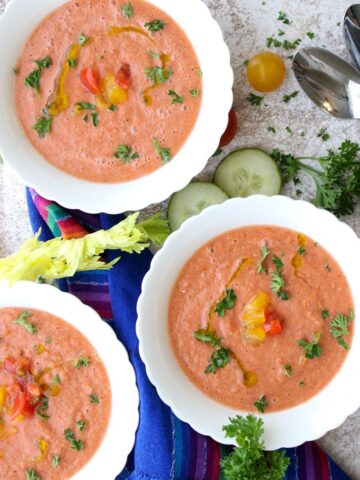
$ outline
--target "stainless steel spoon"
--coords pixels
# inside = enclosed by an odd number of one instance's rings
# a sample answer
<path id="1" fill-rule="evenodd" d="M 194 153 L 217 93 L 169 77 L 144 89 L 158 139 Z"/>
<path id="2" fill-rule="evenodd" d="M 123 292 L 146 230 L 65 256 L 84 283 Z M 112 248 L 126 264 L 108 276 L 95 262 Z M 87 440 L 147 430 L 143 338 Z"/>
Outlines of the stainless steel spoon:
<path id="1" fill-rule="evenodd" d="M 354 4 L 348 8 L 346 12 L 344 17 L 343 28 L 343 32 L 345 41 L 347 48 L 352 60 L 353 65 L 360 71 L 360 4 Z"/>
<path id="2" fill-rule="evenodd" d="M 360 118 L 360 72 L 355 69 L 352 65 L 336 55 L 325 49 L 317 48 L 304 48 L 296 53 L 293 60 L 293 69 L 298 83 L 310 99 L 324 111 L 336 117 L 348 119 L 355 118 Z"/>

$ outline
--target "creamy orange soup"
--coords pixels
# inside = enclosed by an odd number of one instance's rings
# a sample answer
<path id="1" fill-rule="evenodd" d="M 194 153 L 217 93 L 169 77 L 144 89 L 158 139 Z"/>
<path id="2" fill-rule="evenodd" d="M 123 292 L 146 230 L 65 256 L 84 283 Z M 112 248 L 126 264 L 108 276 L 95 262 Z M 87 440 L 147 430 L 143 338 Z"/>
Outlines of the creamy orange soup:
<path id="1" fill-rule="evenodd" d="M 266 412 L 284 409 L 301 403 L 318 393 L 335 375 L 344 361 L 351 343 L 353 319 L 353 303 L 348 283 L 339 266 L 326 250 L 313 240 L 291 230 L 270 226 L 252 226 L 227 232 L 213 239 L 197 251 L 184 266 L 174 286 L 169 303 L 168 326 L 173 348 L 179 363 L 186 374 L 197 387 L 217 401 L 242 410 Z"/>
<path id="2" fill-rule="evenodd" d="M 18 115 L 27 135 L 37 150 L 52 164 L 71 175 L 96 182 L 124 182 L 149 174 L 173 158 L 183 145 L 193 128 L 200 109 L 202 80 L 198 59 L 187 36 L 175 21 L 163 11 L 142 0 L 72 0 L 54 11 L 42 21 L 27 41 L 15 70 L 15 96 Z"/>
<path id="3" fill-rule="evenodd" d="M 90 460 L 100 445 L 108 425 L 111 409 L 111 388 L 105 368 L 95 349 L 80 332 L 66 322 L 48 313 L 31 309 L 3 308 L 0 312 L 0 479 L 16 480 L 28 478 L 37 478 L 35 474 L 44 480 L 69 479 Z"/>

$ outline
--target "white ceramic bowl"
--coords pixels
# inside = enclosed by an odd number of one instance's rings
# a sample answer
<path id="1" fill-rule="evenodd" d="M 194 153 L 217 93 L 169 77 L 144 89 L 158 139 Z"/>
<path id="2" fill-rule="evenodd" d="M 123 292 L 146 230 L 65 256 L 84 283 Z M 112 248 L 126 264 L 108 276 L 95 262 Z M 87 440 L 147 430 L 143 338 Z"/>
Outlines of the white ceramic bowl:
<path id="1" fill-rule="evenodd" d="M 20 282 L 11 287 L 5 282 L 0 282 L 0 308 L 7 307 L 16 307 L 33 308 L 51 313 L 66 321 L 80 331 L 89 341 L 98 352 L 106 368 L 110 381 L 112 393 L 112 409 L 108 428 L 104 438 L 98 450 L 88 463 L 76 474 L 72 478 L 72 480 L 84 480 L 95 479 L 113 480 L 122 470 L 126 463 L 127 457 L 133 447 L 139 418 L 138 411 L 139 398 L 136 384 L 134 371 L 124 347 L 117 339 L 111 327 L 102 320 L 96 312 L 71 294 L 65 293 L 50 285 L 42 285 L 31 282 Z"/>
<path id="2" fill-rule="evenodd" d="M 245 199 L 231 199 L 220 205 L 208 208 L 199 215 L 186 221 L 181 228 L 170 236 L 160 252 L 155 255 L 150 269 L 143 281 L 141 296 L 138 303 L 137 333 L 140 341 L 140 354 L 146 366 L 147 374 L 165 403 L 169 405 L 178 417 L 189 424 L 197 431 L 223 443 L 234 442 L 224 437 L 222 426 L 228 423 L 228 418 L 245 412 L 230 408 L 213 400 L 192 384 L 177 362 L 170 343 L 167 322 L 168 303 L 172 288 L 182 267 L 193 253 L 212 238 L 226 231 L 243 226 L 263 224 L 280 226 L 302 232 L 317 241 L 328 250 L 344 271 L 351 289 L 356 313 L 360 312 L 360 243 L 352 229 L 327 211 L 318 209 L 309 203 L 295 200 L 282 196 L 269 197 L 253 196 Z M 271 450 L 283 447 L 294 447 L 306 441 L 319 438 L 328 431 L 337 427 L 360 406 L 360 331 L 359 322 L 355 320 L 352 346 L 341 369 L 329 384 L 314 397 L 298 406 L 277 412 L 263 415 L 265 433 L 264 437 L 266 448 Z"/>
<path id="3" fill-rule="evenodd" d="M 232 93 L 233 73 L 230 64 L 230 56 L 228 48 L 224 42 L 221 30 L 205 4 L 200 0 L 150 0 L 153 4 L 162 9 L 177 21 L 189 38 L 198 56 L 203 75 L 202 104 L 198 119 L 190 136 L 178 154 L 167 164 L 150 174 L 132 181 L 113 184 L 88 182 L 69 175 L 56 168 L 44 159 L 27 138 L 17 117 L 15 106 L 13 89 L 14 75 L 12 71 L 27 39 L 39 22 L 52 10 L 63 4 L 67 0 L 10 0 L 5 13 L 0 18 L 0 45 L 7 47 L 0 49 L 0 152 L 4 159 L 17 173 L 25 184 L 36 189 L 45 198 L 53 200 L 68 208 L 76 208 L 92 213 L 104 212 L 113 214 L 131 210 L 137 210 L 165 199 L 174 192 L 181 189 L 197 174 L 201 171 L 218 146 L 220 138 L 226 127 L 233 97 Z"/>

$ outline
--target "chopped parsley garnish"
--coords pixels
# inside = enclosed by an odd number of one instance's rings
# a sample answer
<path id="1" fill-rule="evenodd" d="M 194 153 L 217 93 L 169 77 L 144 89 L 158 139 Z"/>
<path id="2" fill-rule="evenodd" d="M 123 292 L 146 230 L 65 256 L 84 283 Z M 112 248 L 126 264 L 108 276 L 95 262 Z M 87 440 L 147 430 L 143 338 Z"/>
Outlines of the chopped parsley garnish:
<path id="1" fill-rule="evenodd" d="M 98 113 L 96 112 L 92 112 L 91 114 L 92 118 L 92 122 L 94 127 L 97 127 L 99 123 L 98 117 Z"/>
<path id="2" fill-rule="evenodd" d="M 291 136 L 293 133 L 292 129 L 288 126 L 286 126 L 286 130 Z"/>
<path id="3" fill-rule="evenodd" d="M 80 420 L 76 422 L 77 427 L 79 431 L 83 431 L 85 427 L 86 422 L 84 420 Z"/>
<path id="4" fill-rule="evenodd" d="M 213 157 L 220 156 L 218 155 L 222 154 L 223 151 L 219 146 L 212 156 Z"/>
<path id="5" fill-rule="evenodd" d="M 163 21 L 158 19 L 155 19 L 155 20 L 148 22 L 147 21 L 144 25 L 148 30 L 152 32 L 156 32 L 162 30 L 166 25 L 167 24 Z"/>
<path id="6" fill-rule="evenodd" d="M 154 147 L 156 152 L 158 153 L 162 160 L 164 164 L 165 163 L 169 162 L 171 159 L 171 153 L 169 148 L 163 147 L 160 145 L 159 141 L 155 138 L 153 138 L 152 143 Z"/>
<path id="7" fill-rule="evenodd" d="M 74 432 L 69 428 L 64 431 L 64 436 L 66 440 L 70 443 L 71 449 L 79 451 L 84 449 L 84 444 L 80 439 L 76 440 L 75 437 Z"/>
<path id="8" fill-rule="evenodd" d="M 12 71 L 14 74 L 15 75 L 19 75 L 19 70 L 20 72 L 19 67 L 14 67 L 12 70 Z"/>
<path id="9" fill-rule="evenodd" d="M 41 478 L 36 472 L 34 469 L 27 468 L 26 473 L 26 480 L 41 480 Z"/>
<path id="10" fill-rule="evenodd" d="M 42 116 L 37 119 L 37 120 L 33 128 L 38 134 L 40 138 L 44 138 L 46 133 L 47 133 L 51 132 L 51 128 L 53 119 L 51 116 Z"/>
<path id="11" fill-rule="evenodd" d="M 89 395 L 90 401 L 91 403 L 95 404 L 99 404 L 99 399 L 97 395 L 98 394 L 93 393 Z"/>
<path id="12" fill-rule="evenodd" d="M 226 348 L 221 348 L 212 352 L 209 359 L 210 363 L 209 364 L 205 370 L 205 374 L 214 373 L 220 368 L 224 368 L 230 361 L 231 360 L 230 353 L 230 349 Z"/>
<path id="13" fill-rule="evenodd" d="M 84 121 L 87 122 L 88 122 L 89 116 L 89 114 L 85 114 L 83 118 Z"/>
<path id="14" fill-rule="evenodd" d="M 38 66 L 40 71 L 41 71 L 48 68 L 52 65 L 52 61 L 50 57 L 48 56 L 47 56 L 42 59 L 36 60 L 33 62 L 36 63 Z"/>
<path id="15" fill-rule="evenodd" d="M 197 97 L 199 94 L 199 90 L 197 89 L 193 89 L 189 90 L 189 92 L 192 97 Z"/>
<path id="16" fill-rule="evenodd" d="M 277 20 L 282 22 L 282 23 L 286 25 L 290 25 L 291 22 L 290 21 L 287 16 L 287 14 L 283 11 L 279 11 Z"/>
<path id="17" fill-rule="evenodd" d="M 35 325 L 34 325 L 26 320 L 34 315 L 30 312 L 26 311 L 23 311 L 13 323 L 19 325 L 23 326 L 29 333 L 33 335 L 37 333 L 38 331 Z"/>
<path id="18" fill-rule="evenodd" d="M 47 336 L 44 341 L 46 345 L 48 345 L 52 343 L 52 338 L 51 336 Z"/>
<path id="19" fill-rule="evenodd" d="M 303 245 L 299 247 L 297 251 L 297 252 L 300 256 L 304 256 L 306 252 L 306 249 Z"/>
<path id="20" fill-rule="evenodd" d="M 266 399 L 265 395 L 263 395 L 256 401 L 254 403 L 255 408 L 261 413 L 264 413 L 265 409 L 268 405 L 266 401 Z"/>
<path id="21" fill-rule="evenodd" d="M 283 263 L 281 259 L 273 254 L 273 259 L 272 259 L 275 269 L 272 274 L 270 286 L 271 290 L 275 293 L 277 297 L 284 301 L 289 299 L 289 294 L 284 290 L 285 284 L 285 280 L 282 275 Z"/>
<path id="22" fill-rule="evenodd" d="M 235 439 L 238 446 L 232 450 L 230 454 L 224 457 L 221 461 L 222 472 L 227 480 L 237 480 L 242 479 L 255 480 L 280 480 L 284 478 L 288 467 L 290 463 L 290 459 L 285 456 L 285 450 L 271 451 L 265 451 L 262 438 L 264 431 L 262 419 L 250 414 L 245 417 L 239 415 L 230 419 L 230 423 L 222 428 L 226 437 Z"/>
<path id="23" fill-rule="evenodd" d="M 283 98 L 283 102 L 285 103 L 289 103 L 291 99 L 296 97 L 300 91 L 296 90 L 294 91 L 288 95 L 284 95 Z"/>
<path id="24" fill-rule="evenodd" d="M 115 151 L 114 156 L 114 157 L 118 159 L 121 159 L 125 164 L 129 162 L 130 160 L 134 159 L 139 158 L 139 154 L 136 152 L 132 153 L 132 148 L 133 147 L 122 144 L 117 147 L 116 153 Z"/>
<path id="25" fill-rule="evenodd" d="M 282 36 L 285 35 L 285 31 L 281 30 L 283 29 L 278 29 L 278 36 Z"/>
<path id="26" fill-rule="evenodd" d="M 341 22 L 339 21 L 335 24 L 338 26 L 342 25 L 341 24 Z"/>
<path id="27" fill-rule="evenodd" d="M 59 374 L 55 374 L 52 378 L 52 383 L 55 384 L 60 384 L 61 382 L 61 380 Z"/>
<path id="28" fill-rule="evenodd" d="M 305 132 L 303 131 L 301 131 L 300 134 L 301 137 L 305 137 Z"/>
<path id="29" fill-rule="evenodd" d="M 309 37 L 307 38 L 313 39 L 315 37 L 315 33 L 308 31 L 310 32 L 308 32 L 305 34 Z"/>
<path id="30" fill-rule="evenodd" d="M 96 106 L 95 105 L 84 101 L 81 101 L 75 104 L 75 108 L 79 111 L 88 110 L 95 110 Z"/>
<path id="31" fill-rule="evenodd" d="M 90 37 L 89 37 L 82 33 L 82 34 L 79 35 L 78 40 L 79 44 L 82 46 L 83 46 L 89 41 Z"/>
<path id="32" fill-rule="evenodd" d="M 330 139 L 330 135 L 327 130 L 326 128 L 321 128 L 318 133 L 317 136 L 317 137 L 322 139 L 324 142 Z"/>
<path id="33" fill-rule="evenodd" d="M 54 455 L 52 461 L 52 468 L 56 469 L 59 465 L 60 461 L 60 459 L 59 455 Z"/>
<path id="34" fill-rule="evenodd" d="M 235 293 L 233 289 L 226 289 L 226 293 L 224 298 L 218 303 L 216 304 L 215 311 L 220 317 L 224 317 L 225 313 L 225 310 L 229 310 L 233 308 L 235 304 L 237 298 Z"/>
<path id="35" fill-rule="evenodd" d="M 295 49 L 299 46 L 302 41 L 300 38 L 295 39 L 294 41 L 290 41 L 286 39 L 282 41 L 272 36 L 266 38 L 266 43 L 267 47 L 271 47 L 272 45 L 277 48 L 283 48 L 286 50 L 290 50 Z"/>
<path id="36" fill-rule="evenodd" d="M 40 85 L 41 71 L 37 69 L 32 72 L 25 78 L 24 83 L 27 87 L 33 88 L 37 95 L 39 95 L 40 87 Z"/>
<path id="37" fill-rule="evenodd" d="M 194 332 L 194 338 L 198 341 L 207 345 L 209 345 L 215 348 L 221 347 L 220 346 L 221 339 L 218 336 L 217 338 L 214 332 L 207 330 L 201 329 Z"/>
<path id="38" fill-rule="evenodd" d="M 48 420 L 50 417 L 44 411 L 48 409 L 48 403 L 49 401 L 47 397 L 43 395 L 40 399 L 40 403 L 39 404 L 36 408 L 35 412 L 37 416 L 45 420 Z"/>
<path id="39" fill-rule="evenodd" d="M 274 134 L 276 133 L 276 129 L 274 127 L 270 126 L 267 128 L 268 131 Z"/>
<path id="40" fill-rule="evenodd" d="M 283 368 L 285 376 L 289 378 L 292 376 L 292 366 L 289 364 L 285 364 Z"/>
<path id="41" fill-rule="evenodd" d="M 109 107 L 109 111 L 110 109 L 113 113 L 114 112 L 117 110 L 117 106 L 113 104 L 112 103 Z"/>
<path id="42" fill-rule="evenodd" d="M 323 309 L 325 310 L 322 310 L 321 315 L 323 319 L 325 319 L 329 317 L 329 315 L 330 315 L 328 310 L 327 309 Z"/>
<path id="43" fill-rule="evenodd" d="M 330 266 L 331 265 L 326 264 L 324 268 L 329 272 L 333 271 L 332 270 Z"/>
<path id="44" fill-rule="evenodd" d="M 253 105 L 256 106 L 260 106 L 261 103 L 264 99 L 264 97 L 256 95 L 252 93 L 250 93 L 246 99 Z"/>
<path id="45" fill-rule="evenodd" d="M 265 245 L 260 249 L 261 255 L 260 261 L 257 267 L 257 272 L 258 274 L 263 273 L 268 274 L 268 267 L 265 267 L 263 264 L 266 259 L 270 254 L 270 252 Z"/>
<path id="46" fill-rule="evenodd" d="M 153 58 L 161 58 L 161 54 L 151 50 L 147 53 Z"/>
<path id="47" fill-rule="evenodd" d="M 181 104 L 184 102 L 184 98 L 177 93 L 173 90 L 169 90 L 168 93 L 169 96 L 173 98 L 172 99 L 171 104 Z"/>
<path id="48" fill-rule="evenodd" d="M 76 369 L 80 369 L 82 367 L 88 367 L 88 366 L 90 363 L 90 359 L 86 357 L 80 357 L 80 358 L 77 362 L 75 366 Z"/>
<path id="49" fill-rule="evenodd" d="M 68 61 L 68 64 L 70 68 L 76 68 L 78 64 L 78 60 L 74 58 L 70 58 L 66 61 Z"/>
<path id="50" fill-rule="evenodd" d="M 247 59 L 243 61 L 243 65 L 246 66 L 251 62 L 249 61 L 251 60 Z"/>
<path id="51" fill-rule="evenodd" d="M 348 327 L 350 323 L 354 320 L 354 313 L 351 309 L 349 316 L 342 314 L 337 314 L 334 318 L 330 323 L 330 332 L 336 340 L 340 346 L 342 346 L 345 350 L 349 350 L 349 345 L 343 338 L 344 335 L 349 335 L 349 331 Z"/>
<path id="52" fill-rule="evenodd" d="M 156 66 L 152 68 L 146 68 L 144 71 L 146 78 L 152 81 L 154 85 L 165 83 L 170 77 L 172 74 L 172 72 L 169 67 L 164 67 L 164 68 L 157 66 Z"/>
<path id="53" fill-rule="evenodd" d="M 130 2 L 128 2 L 122 6 L 121 9 L 122 13 L 125 18 L 130 18 L 134 15 L 134 11 L 132 6 Z"/>
<path id="54" fill-rule="evenodd" d="M 299 387 L 304 387 L 305 386 L 305 382 L 304 381 L 300 381 L 298 384 Z"/>
<path id="55" fill-rule="evenodd" d="M 304 348 L 305 350 L 305 357 L 309 359 L 313 359 L 317 357 L 320 357 L 322 350 L 322 348 L 319 343 L 321 338 L 319 335 L 319 338 L 310 342 L 308 342 L 304 339 L 302 339 L 298 341 L 298 345 Z"/>

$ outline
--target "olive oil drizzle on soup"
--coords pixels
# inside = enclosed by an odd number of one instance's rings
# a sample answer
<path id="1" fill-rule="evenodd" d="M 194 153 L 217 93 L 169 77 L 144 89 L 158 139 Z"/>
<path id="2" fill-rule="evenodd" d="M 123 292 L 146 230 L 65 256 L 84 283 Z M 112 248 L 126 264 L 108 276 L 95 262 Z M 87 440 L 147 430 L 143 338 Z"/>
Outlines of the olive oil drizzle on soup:
<path id="1" fill-rule="evenodd" d="M 251 226 L 229 231 L 213 239 L 194 253 L 184 266 L 177 279 L 171 295 L 168 314 L 168 326 L 173 348 L 180 365 L 192 382 L 213 399 L 232 407 L 249 411 L 270 412 L 298 405 L 316 394 L 329 383 L 344 362 L 351 343 L 354 314 L 352 298 L 348 283 L 339 266 L 329 253 L 316 242 L 302 234 L 287 229 L 270 226 Z"/>

